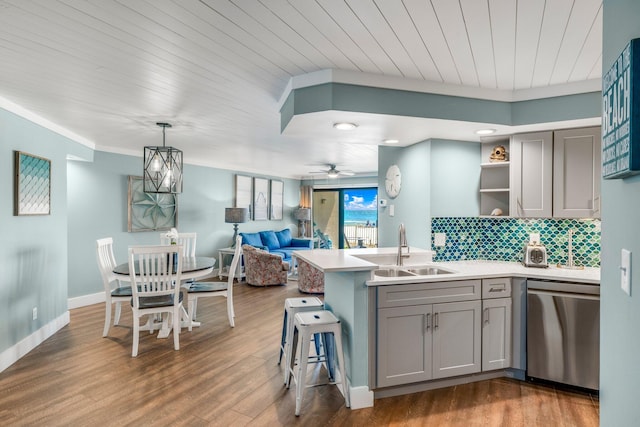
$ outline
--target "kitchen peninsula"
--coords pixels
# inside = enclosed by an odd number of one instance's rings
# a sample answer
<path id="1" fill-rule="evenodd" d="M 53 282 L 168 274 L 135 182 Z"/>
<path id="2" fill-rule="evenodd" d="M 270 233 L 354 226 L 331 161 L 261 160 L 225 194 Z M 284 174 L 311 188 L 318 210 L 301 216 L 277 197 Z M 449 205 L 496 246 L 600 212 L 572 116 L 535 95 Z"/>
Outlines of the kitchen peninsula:
<path id="1" fill-rule="evenodd" d="M 600 268 L 566 269 L 556 267 L 544 268 L 527 268 L 516 262 L 481 261 L 431 262 L 431 251 L 410 247 L 408 258 L 403 259 L 406 269 L 427 264 L 448 272 L 447 274 L 415 275 L 383 277 L 374 274 L 375 269 L 396 264 L 397 248 L 378 248 L 376 249 L 318 250 L 294 252 L 295 256 L 308 262 L 325 274 L 325 306 L 340 318 L 342 325 L 343 341 L 347 374 L 349 378 L 352 409 L 374 406 L 374 396 L 381 397 L 489 378 L 508 375 L 507 371 L 503 369 L 466 375 L 453 374 L 451 378 L 437 381 L 419 382 L 401 387 L 387 387 L 376 381 L 376 359 L 379 322 L 378 316 L 379 290 L 406 285 L 411 294 L 419 293 L 419 287 L 428 288 L 432 284 L 442 290 L 461 284 L 465 285 L 465 292 L 474 293 L 479 301 L 483 282 L 490 283 L 497 278 L 508 278 L 513 285 L 513 325 L 508 325 L 513 331 L 514 352 L 510 366 L 523 372 L 527 366 L 523 365 L 524 349 L 520 343 L 524 336 L 519 318 L 523 311 L 522 304 L 526 305 L 526 279 L 552 280 L 580 284 L 600 285 Z M 427 316 L 426 327 L 430 327 Z"/>

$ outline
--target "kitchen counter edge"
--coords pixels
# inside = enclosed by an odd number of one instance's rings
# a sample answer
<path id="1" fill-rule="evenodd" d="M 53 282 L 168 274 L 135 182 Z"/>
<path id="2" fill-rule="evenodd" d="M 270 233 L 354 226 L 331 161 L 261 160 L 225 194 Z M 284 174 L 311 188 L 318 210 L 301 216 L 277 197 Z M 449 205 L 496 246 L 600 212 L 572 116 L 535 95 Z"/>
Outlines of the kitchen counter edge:
<path id="1" fill-rule="evenodd" d="M 377 277 L 366 282 L 367 286 L 395 285 L 400 284 L 439 282 L 502 277 L 514 277 L 534 279 L 551 280 L 600 285 L 600 268 L 588 267 L 578 270 L 560 268 L 556 266 L 545 268 L 526 267 L 517 262 L 474 260 L 468 261 L 434 262 L 428 264 L 454 271 L 454 273 L 423 276 L 392 277 L 388 278 Z M 380 265 L 352 256 L 358 254 L 369 254 L 392 253 L 393 248 L 381 248 L 373 250 L 325 250 L 295 251 L 293 255 L 302 259 L 324 272 L 369 271 L 373 272 Z"/>

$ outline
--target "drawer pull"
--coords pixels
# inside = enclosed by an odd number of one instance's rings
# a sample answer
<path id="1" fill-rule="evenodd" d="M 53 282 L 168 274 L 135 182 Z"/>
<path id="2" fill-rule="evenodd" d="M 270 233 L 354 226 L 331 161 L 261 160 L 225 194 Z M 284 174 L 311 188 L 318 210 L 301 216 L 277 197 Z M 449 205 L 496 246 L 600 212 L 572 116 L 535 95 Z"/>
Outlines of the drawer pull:
<path id="1" fill-rule="evenodd" d="M 497 292 L 502 292 L 506 289 L 503 287 L 501 288 L 490 288 L 489 291 L 490 293 Z"/>

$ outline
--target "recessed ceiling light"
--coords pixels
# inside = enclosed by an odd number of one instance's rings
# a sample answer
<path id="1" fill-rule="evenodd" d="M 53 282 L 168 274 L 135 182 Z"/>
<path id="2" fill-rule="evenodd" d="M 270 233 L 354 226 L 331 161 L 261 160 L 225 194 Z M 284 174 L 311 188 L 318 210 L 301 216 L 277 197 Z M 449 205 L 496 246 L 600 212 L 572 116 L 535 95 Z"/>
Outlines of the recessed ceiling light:
<path id="1" fill-rule="evenodd" d="M 399 140 L 397 139 L 387 139 L 383 140 L 383 143 L 388 144 L 398 144 L 399 142 Z"/>
<path id="2" fill-rule="evenodd" d="M 497 131 L 494 129 L 480 129 L 482 130 L 477 130 L 475 133 L 478 135 L 489 135 L 494 133 Z"/>
<path id="3" fill-rule="evenodd" d="M 357 126 L 356 124 L 347 122 L 337 122 L 339 123 L 334 123 L 333 127 L 340 130 L 351 130 L 356 128 Z"/>

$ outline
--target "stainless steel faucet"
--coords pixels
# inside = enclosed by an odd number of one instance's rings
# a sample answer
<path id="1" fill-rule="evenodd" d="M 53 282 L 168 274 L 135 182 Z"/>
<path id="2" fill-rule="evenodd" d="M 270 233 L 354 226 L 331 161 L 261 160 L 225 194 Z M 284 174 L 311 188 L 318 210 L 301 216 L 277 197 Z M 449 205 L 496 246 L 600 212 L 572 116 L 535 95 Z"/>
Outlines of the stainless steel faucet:
<path id="1" fill-rule="evenodd" d="M 397 260 L 396 264 L 399 266 L 403 266 L 403 258 L 408 258 L 410 255 L 410 249 L 407 242 L 405 226 L 402 222 L 399 227 L 399 236 L 398 249 Z M 406 248 L 406 253 L 403 253 L 403 248 Z"/>
<path id="2" fill-rule="evenodd" d="M 567 267 L 572 268 L 574 267 L 574 263 L 572 249 L 572 244 L 573 230 L 569 228 L 568 235 L 568 252 Z"/>

